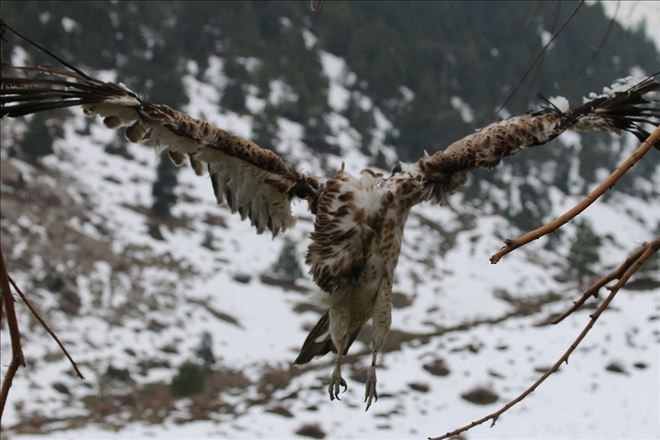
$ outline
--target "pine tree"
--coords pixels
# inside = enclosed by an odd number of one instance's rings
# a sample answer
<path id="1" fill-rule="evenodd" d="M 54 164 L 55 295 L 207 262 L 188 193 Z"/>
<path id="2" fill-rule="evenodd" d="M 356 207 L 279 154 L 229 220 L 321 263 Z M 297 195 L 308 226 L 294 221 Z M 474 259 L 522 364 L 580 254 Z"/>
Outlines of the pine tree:
<path id="1" fill-rule="evenodd" d="M 596 273 L 595 266 L 600 262 L 599 249 L 602 243 L 601 239 L 593 230 L 587 221 L 583 220 L 576 222 L 577 229 L 575 238 L 570 248 L 567 258 L 567 266 L 566 271 L 568 276 L 572 279 L 577 279 L 579 287 L 583 287 L 588 279 Z"/>
<path id="2" fill-rule="evenodd" d="M 286 238 L 280 254 L 272 269 L 274 273 L 291 280 L 295 280 L 302 277 L 303 273 L 298 260 L 298 257 L 295 243 L 290 239 Z"/>
<path id="3" fill-rule="evenodd" d="M 176 375 L 172 380 L 170 384 L 170 392 L 175 397 L 185 397 L 200 393 L 204 387 L 206 376 L 205 372 L 202 366 L 192 362 L 184 362 L 179 368 Z"/>
<path id="4" fill-rule="evenodd" d="M 322 116 L 318 117 L 310 117 L 307 122 L 304 135 L 303 142 L 310 148 L 318 152 L 334 154 L 339 154 L 340 152 L 339 148 L 335 145 L 331 144 L 327 139 L 331 133 L 330 129 Z"/>
<path id="5" fill-rule="evenodd" d="M 53 138 L 46 123 L 46 118 L 42 113 L 38 113 L 33 116 L 28 125 L 25 137 L 20 144 L 20 150 L 27 160 L 33 163 L 37 163 L 45 156 L 53 153 L 52 145 L 53 143 Z"/>
<path id="6" fill-rule="evenodd" d="M 267 104 L 262 112 L 254 116 L 253 133 L 253 140 L 260 146 L 268 149 L 275 150 L 275 146 L 278 138 L 277 111 L 272 105 Z"/>
<path id="7" fill-rule="evenodd" d="M 170 211 L 176 202 L 175 188 L 177 183 L 177 178 L 176 169 L 165 156 L 161 156 L 157 170 L 157 177 L 152 187 L 152 191 L 153 203 L 151 209 L 152 215 L 161 218 L 166 218 L 170 216 Z"/>
<path id="8" fill-rule="evenodd" d="M 200 343 L 195 352 L 196 356 L 201 360 L 205 368 L 210 369 L 216 361 L 215 355 L 213 351 L 213 340 L 212 335 L 206 331 L 202 334 Z"/>

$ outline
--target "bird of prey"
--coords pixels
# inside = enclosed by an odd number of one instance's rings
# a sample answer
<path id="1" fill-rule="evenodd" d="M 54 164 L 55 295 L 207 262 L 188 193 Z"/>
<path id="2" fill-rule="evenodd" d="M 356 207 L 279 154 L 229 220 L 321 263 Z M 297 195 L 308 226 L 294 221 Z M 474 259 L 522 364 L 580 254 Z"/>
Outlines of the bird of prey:
<path id="1" fill-rule="evenodd" d="M 18 74 L 1 76 L 1 117 L 19 117 L 43 111 L 68 107 L 81 107 L 87 116 L 100 115 L 108 129 L 125 128 L 125 136 L 130 142 L 151 144 L 168 154 L 175 166 L 182 166 L 187 160 L 198 175 L 208 173 L 216 199 L 253 224 L 258 234 L 267 231 L 275 235 L 293 225 L 290 203 L 297 198 L 305 201 L 316 220 L 305 259 L 312 277 L 327 300 L 327 309 L 304 342 L 295 363 L 301 364 L 332 351 L 336 356 L 328 391 L 332 401 L 347 387 L 341 373 L 342 359 L 365 323 L 372 319 L 371 360 L 365 394 L 366 409 L 376 398 L 376 364 L 390 327 L 392 286 L 407 217 L 414 206 L 426 201 L 441 203 L 464 184 L 469 172 L 477 168 L 493 168 L 505 157 L 527 148 L 547 143 L 566 130 L 595 130 L 632 133 L 642 140 L 648 136 L 642 125 L 648 123 L 657 126 L 660 121 L 660 111 L 646 95 L 660 88 L 660 84 L 650 77 L 622 91 L 613 91 L 594 98 L 575 108 L 560 108 L 552 104 L 537 111 L 493 123 L 414 163 L 400 163 L 387 175 L 366 168 L 356 177 L 342 170 L 328 179 L 308 175 L 287 165 L 278 155 L 252 142 L 166 106 L 149 102 L 120 83 L 99 81 L 22 36 L 18 35 L 60 61 L 61 67 L 12 67 Z"/>

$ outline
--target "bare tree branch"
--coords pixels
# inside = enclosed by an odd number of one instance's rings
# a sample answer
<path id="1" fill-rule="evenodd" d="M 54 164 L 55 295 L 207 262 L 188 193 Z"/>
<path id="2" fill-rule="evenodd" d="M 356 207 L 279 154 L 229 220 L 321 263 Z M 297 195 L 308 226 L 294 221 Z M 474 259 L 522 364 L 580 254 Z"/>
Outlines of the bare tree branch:
<path id="1" fill-rule="evenodd" d="M 22 349 L 17 319 L 14 304 L 14 299 L 11 293 L 9 283 L 9 277 L 6 269 L 4 257 L 0 249 L 0 288 L 2 291 L 2 299 L 7 317 L 7 322 L 11 340 L 12 358 L 4 377 L 0 391 L 0 424 L 1 422 L 9 390 L 19 366 L 25 366 L 25 361 Z"/>
<path id="2" fill-rule="evenodd" d="M 647 249 L 647 245 L 642 245 L 631 254 L 627 258 L 619 267 L 609 273 L 593 283 L 591 286 L 586 289 L 578 300 L 574 301 L 573 305 L 561 314 L 550 319 L 548 323 L 556 325 L 568 316 L 580 308 L 590 296 L 597 297 L 599 290 L 611 281 L 622 277 L 635 261 L 637 261 L 642 254 Z M 659 241 L 660 238 L 656 238 L 655 242 Z"/>
<path id="3" fill-rule="evenodd" d="M 503 256 L 524 245 L 543 236 L 553 232 L 575 217 L 583 211 L 608 190 L 612 188 L 615 183 L 651 149 L 656 141 L 660 138 L 660 126 L 650 136 L 609 176 L 587 196 L 567 212 L 553 221 L 514 239 L 507 239 L 504 246 L 490 258 L 491 264 L 497 264 Z"/>
<path id="4" fill-rule="evenodd" d="M 9 282 L 19 295 L 34 316 L 44 328 L 47 332 L 55 341 L 68 359 L 71 364 L 77 375 L 80 379 L 84 380 L 85 378 L 79 369 L 76 363 L 72 358 L 58 337 L 50 328 L 20 289 L 16 284 L 11 277 L 8 276 Z"/>
<path id="5" fill-rule="evenodd" d="M 525 398 L 530 394 L 550 376 L 557 371 L 564 362 L 568 363 L 569 356 L 572 354 L 619 291 L 626 283 L 632 274 L 636 272 L 643 263 L 654 253 L 660 248 L 660 236 L 653 241 L 645 244 L 641 247 L 642 253 L 637 250 L 629 257 L 638 256 L 627 268 L 616 284 L 612 287 L 608 287 L 610 293 L 590 316 L 590 320 L 581 332 L 569 347 L 554 365 L 549 368 L 541 377 L 514 399 L 510 401 L 496 411 L 488 415 L 469 424 L 440 436 L 430 440 L 440 440 L 452 437 L 458 435 L 490 420 L 492 428 L 500 416 Z M 600 282 L 599 280 L 594 286 Z"/>

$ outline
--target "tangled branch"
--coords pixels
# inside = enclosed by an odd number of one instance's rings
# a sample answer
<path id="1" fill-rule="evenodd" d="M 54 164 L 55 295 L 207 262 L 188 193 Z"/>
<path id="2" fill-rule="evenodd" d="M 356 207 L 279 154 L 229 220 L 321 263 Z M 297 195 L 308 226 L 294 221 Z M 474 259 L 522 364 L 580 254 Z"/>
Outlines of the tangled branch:
<path id="1" fill-rule="evenodd" d="M 579 309 L 587 300 L 591 296 L 597 298 L 599 290 L 608 283 L 616 279 L 619 280 L 625 275 L 627 271 L 641 256 L 648 247 L 646 244 L 641 246 L 627 257 L 628 258 L 617 268 L 593 283 L 590 287 L 586 289 L 578 300 L 574 301 L 573 305 L 564 312 L 557 316 L 550 319 L 548 323 L 555 325 Z M 656 238 L 654 241 L 657 251 L 658 242 L 660 242 L 660 238 Z"/>
<path id="2" fill-rule="evenodd" d="M 53 330 L 47 324 L 13 280 L 8 274 L 5 263 L 4 257 L 0 249 L 0 287 L 2 291 L 2 304 L 6 313 L 11 341 L 12 353 L 12 359 L 3 379 L 2 386 L 0 390 L 0 423 L 10 388 L 19 366 L 25 366 L 25 361 L 22 349 L 20 334 L 17 318 L 14 306 L 15 301 L 11 292 L 11 286 L 17 292 L 33 315 L 55 341 L 68 359 L 79 378 L 84 380 L 84 377 L 77 365 Z"/>
<path id="3" fill-rule="evenodd" d="M 548 223 L 532 231 L 522 235 L 514 239 L 507 239 L 504 246 L 489 259 L 492 264 L 497 264 L 503 256 L 522 246 L 543 236 L 553 232 L 578 215 L 605 193 L 607 190 L 611 189 L 618 180 L 647 153 L 660 138 L 660 126 L 654 130 L 654 131 L 618 168 L 581 201 L 563 215 Z"/>
<path id="4" fill-rule="evenodd" d="M 629 279 L 660 247 L 660 236 L 651 242 L 646 243 L 632 253 L 617 270 L 602 279 L 597 281 L 584 292 L 592 291 L 597 293 L 600 288 L 604 286 L 602 280 L 609 277 L 608 281 L 618 278 L 618 282 L 612 286 L 606 288 L 611 292 L 590 316 L 590 320 L 566 351 L 542 376 L 515 398 L 494 412 L 469 424 L 430 440 L 440 440 L 456 436 L 490 420 L 493 427 L 500 416 L 528 396 L 551 375 L 557 371 L 564 362 L 568 363 L 569 358 L 594 325 L 603 312 L 610 304 L 620 289 L 626 284 Z M 623 273 L 617 276 L 618 272 L 623 269 Z"/>
<path id="5" fill-rule="evenodd" d="M 9 283 L 9 277 L 6 269 L 4 257 L 0 250 L 0 288 L 2 291 L 2 298 L 11 340 L 12 358 L 4 377 L 0 391 L 0 423 L 10 388 L 19 366 L 25 366 L 25 361 L 22 349 L 20 331 L 18 325 L 14 304 L 14 299 L 11 293 Z"/>
<path id="6" fill-rule="evenodd" d="M 53 338 L 69 361 L 78 377 L 83 380 L 85 379 L 83 375 L 79 369 L 76 363 L 72 358 L 65 347 L 58 337 L 39 314 L 11 277 L 8 277 L 9 282 L 19 295 L 33 315 L 37 320 L 44 328 L 49 335 Z"/>

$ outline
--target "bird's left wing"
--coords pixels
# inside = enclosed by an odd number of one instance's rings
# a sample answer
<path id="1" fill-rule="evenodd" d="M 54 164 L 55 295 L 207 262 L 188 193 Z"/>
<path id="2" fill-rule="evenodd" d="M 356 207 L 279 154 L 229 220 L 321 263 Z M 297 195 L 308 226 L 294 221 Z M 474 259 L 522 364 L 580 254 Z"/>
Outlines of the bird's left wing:
<path id="1" fill-rule="evenodd" d="M 238 212 L 243 219 L 248 218 L 259 234 L 267 229 L 275 235 L 293 224 L 290 203 L 295 196 L 311 203 L 315 198 L 319 183 L 316 178 L 304 174 L 286 165 L 278 155 L 250 141 L 164 105 L 148 102 L 122 84 L 100 81 L 89 76 L 67 63 L 66 68 L 54 67 L 23 67 L 3 66 L 4 70 L 24 73 L 12 75 L 2 75 L 0 93 L 1 117 L 18 117 L 52 109 L 80 106 L 88 116 L 100 115 L 108 128 L 116 129 L 126 127 L 125 135 L 129 141 L 137 143 L 150 143 L 167 152 L 174 165 L 181 166 L 188 160 L 198 175 L 208 171 L 218 203 L 226 202 L 233 212 Z"/>
<path id="2" fill-rule="evenodd" d="M 569 129 L 580 131 L 589 131 L 596 130 L 617 133 L 624 131 L 630 132 L 642 141 L 650 135 L 644 128 L 643 124 L 658 126 L 660 122 L 660 109 L 658 105 L 658 99 L 651 96 L 653 92 L 660 90 L 660 84 L 651 76 L 630 87 L 617 91 L 608 88 L 603 95 L 594 97 L 578 107 L 561 109 L 553 105 L 547 107 L 539 111 L 514 117 L 488 125 L 480 130 L 455 142 L 444 150 L 422 158 L 416 163 L 415 172 L 427 185 L 432 187 L 428 193 L 436 202 L 442 203 L 446 196 L 458 190 L 465 182 L 469 171 L 476 168 L 494 168 L 504 157 L 512 155 L 523 149 L 547 143 Z"/>

